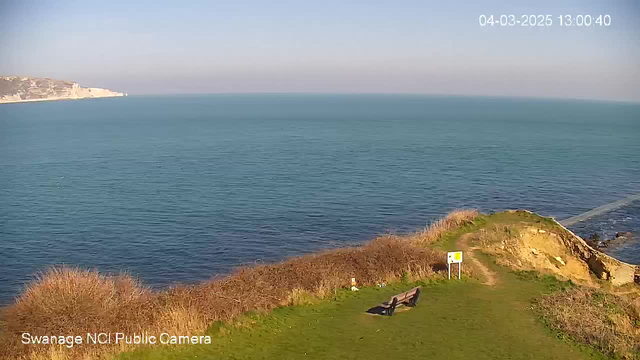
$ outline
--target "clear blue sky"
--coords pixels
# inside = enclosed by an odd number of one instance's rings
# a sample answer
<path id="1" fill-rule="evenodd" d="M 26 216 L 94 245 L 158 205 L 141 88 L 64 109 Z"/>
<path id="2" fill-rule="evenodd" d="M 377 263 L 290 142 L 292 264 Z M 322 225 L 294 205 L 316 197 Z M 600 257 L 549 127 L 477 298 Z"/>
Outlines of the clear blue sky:
<path id="1" fill-rule="evenodd" d="M 102 87 L 135 94 L 181 93 L 276 92 L 348 92 L 465 94 L 607 99 L 640 101 L 640 1 L 527 1 L 528 5 L 518 1 L 333 1 L 117 1 L 0 1 L 0 75 L 44 76 L 77 81 L 86 86 Z M 479 14 L 551 14 L 555 24 L 551 27 L 479 27 Z M 610 14 L 612 21 L 611 27 L 559 27 L 557 16 L 561 14 Z"/>

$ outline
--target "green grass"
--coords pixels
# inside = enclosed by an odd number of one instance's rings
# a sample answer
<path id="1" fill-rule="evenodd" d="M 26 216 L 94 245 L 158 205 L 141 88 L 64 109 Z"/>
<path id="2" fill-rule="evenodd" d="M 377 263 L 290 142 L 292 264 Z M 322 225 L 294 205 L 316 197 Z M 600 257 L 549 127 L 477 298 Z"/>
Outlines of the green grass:
<path id="1" fill-rule="evenodd" d="M 600 358 L 597 353 L 561 340 L 541 323 L 531 309 L 531 299 L 543 293 L 554 290 L 550 279 L 530 279 L 494 266 L 499 272 L 502 285 L 492 288 L 473 281 L 445 281 L 422 284 L 423 290 L 419 305 L 411 310 L 397 313 L 392 318 L 365 314 L 367 309 L 385 300 L 392 295 L 406 289 L 412 285 L 400 285 L 384 288 L 367 288 L 355 293 L 343 291 L 332 301 L 323 301 L 313 305 L 280 308 L 267 315 L 249 315 L 239 321 L 247 327 L 237 327 L 219 324 L 208 331 L 214 342 L 210 345 L 193 345 L 140 349 L 132 353 L 122 354 L 120 359 L 301 359 L 390 359 L 411 357 L 434 359 L 493 359 L 498 358 L 521 359 L 577 359 Z"/>
<path id="2" fill-rule="evenodd" d="M 393 359 L 408 358 L 431 359 L 599 359 L 603 356 L 591 348 L 575 344 L 565 336 L 547 329 L 531 308 L 532 300 L 540 295 L 574 286 L 569 282 L 560 282 L 549 276 L 540 276 L 532 272 L 513 272 L 495 264 L 490 256 L 477 253 L 478 258 L 496 272 L 500 280 L 497 286 L 490 287 L 473 280 L 434 281 L 422 283 L 423 289 L 419 305 L 411 310 L 398 312 L 392 318 L 367 314 L 366 310 L 386 300 L 392 295 L 410 288 L 415 284 L 397 284 L 383 288 L 365 288 L 358 292 L 343 291 L 338 293 L 334 299 L 321 301 L 311 305 L 280 308 L 268 314 L 249 314 L 235 322 L 246 326 L 215 324 L 208 331 L 213 340 L 211 345 L 160 346 L 151 348 L 141 348 L 133 352 L 121 354 L 118 359 L 304 359 Z M 525 213 L 500 213 L 481 217 L 472 224 L 446 234 L 436 246 L 446 250 L 455 249 L 456 241 L 461 235 L 491 224 L 530 223 L 548 227 L 555 226 L 543 218 Z"/>

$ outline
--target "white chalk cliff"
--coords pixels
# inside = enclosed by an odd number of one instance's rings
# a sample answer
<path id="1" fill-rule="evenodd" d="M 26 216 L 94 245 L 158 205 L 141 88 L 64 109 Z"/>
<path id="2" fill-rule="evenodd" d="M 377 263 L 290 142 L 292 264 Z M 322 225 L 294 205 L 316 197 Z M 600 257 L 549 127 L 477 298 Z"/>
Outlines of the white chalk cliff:
<path id="1" fill-rule="evenodd" d="M 0 76 L 0 103 L 7 103 L 37 101 L 72 99 L 95 98 L 126 96 L 126 94 L 121 93 L 99 88 L 85 88 L 74 82 L 44 78 L 25 77 L 13 76 Z"/>

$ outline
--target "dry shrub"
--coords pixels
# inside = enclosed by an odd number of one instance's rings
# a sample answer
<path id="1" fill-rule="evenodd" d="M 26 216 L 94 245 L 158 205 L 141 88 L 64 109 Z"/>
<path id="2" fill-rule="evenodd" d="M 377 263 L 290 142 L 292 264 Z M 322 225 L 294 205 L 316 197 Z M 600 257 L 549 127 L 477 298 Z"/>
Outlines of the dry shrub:
<path id="1" fill-rule="evenodd" d="M 288 295 L 286 301 L 282 304 L 288 306 L 307 305 L 315 303 L 318 296 L 307 291 L 303 289 L 293 289 Z M 322 293 L 325 297 L 328 293 L 323 290 Z"/>
<path id="2" fill-rule="evenodd" d="M 22 332 L 28 332 L 32 335 L 85 335 L 90 332 L 129 332 L 140 331 L 140 325 L 150 322 L 153 316 L 149 304 L 153 302 L 154 294 L 147 288 L 143 287 L 134 279 L 128 275 L 106 276 L 93 271 L 62 267 L 51 269 L 37 277 L 35 281 L 28 285 L 12 306 L 4 308 L 2 312 L 3 325 L 0 341 L 6 345 L 0 351 L 0 356 L 12 358 L 34 348 L 27 349 L 20 341 Z M 78 349 L 55 349 L 51 347 L 45 351 L 50 354 L 50 358 L 64 358 L 65 354 L 75 353 Z M 42 355 L 36 352 L 32 358 Z"/>
<path id="3" fill-rule="evenodd" d="M 578 288 L 543 296 L 536 304 L 547 324 L 554 329 L 564 332 L 580 342 L 595 346 L 605 354 L 630 358 L 640 358 L 640 316 L 632 301 L 626 298 L 592 289 Z"/>
<path id="4" fill-rule="evenodd" d="M 410 281 L 425 278 L 446 270 L 445 253 L 419 246 L 409 237 L 385 236 L 358 247 L 337 249 L 290 259 L 276 264 L 239 268 L 227 277 L 211 280 L 197 285 L 179 286 L 160 292 L 152 292 L 127 275 L 106 276 L 97 272 L 63 267 L 49 270 L 28 286 L 12 305 L 3 309 L 0 336 L 0 358 L 61 359 L 99 358 L 124 349 L 99 345 L 76 345 L 71 349 L 58 346 L 24 345 L 20 343 L 22 332 L 28 332 L 33 335 L 81 335 L 86 338 L 86 333 L 103 332 L 119 332 L 128 334 L 144 332 L 155 336 L 163 332 L 181 335 L 201 334 L 208 325 L 218 320 L 227 321 L 247 311 L 262 311 L 285 305 L 307 303 L 312 299 L 330 296 L 338 289 L 351 287 L 351 277 L 356 277 L 358 286 L 369 286 L 401 279 Z M 468 222 L 476 215 L 476 211 L 460 211 L 436 223 L 423 233 L 428 237 L 441 236 L 443 231 Z"/>
<path id="5" fill-rule="evenodd" d="M 316 297 L 325 297 L 334 293 L 337 289 L 350 287 L 351 278 L 355 277 L 359 286 L 368 286 L 387 281 L 391 277 L 398 279 L 414 274 L 423 278 L 446 268 L 445 253 L 415 246 L 401 238 L 388 236 L 375 240 L 360 247 L 340 249 L 294 258 L 278 264 L 240 268 L 228 277 L 192 286 L 177 287 L 161 295 L 161 301 L 167 304 L 179 304 L 187 308 L 197 309 L 204 317 L 207 322 L 220 320 L 226 321 L 241 313 L 252 310 L 267 310 L 275 307 L 294 303 L 304 297 L 303 302 L 309 302 L 309 294 Z"/>
<path id="6" fill-rule="evenodd" d="M 470 224 L 479 216 L 479 212 L 475 209 L 459 209 L 451 212 L 445 217 L 436 221 L 422 231 L 416 233 L 411 236 L 411 240 L 418 245 L 427 245 L 432 244 L 440 240 L 445 233 L 461 226 Z"/>
<path id="7" fill-rule="evenodd" d="M 21 326 L 26 322 L 38 325 L 37 329 L 45 333 L 62 329 L 77 332 L 84 332 L 98 327 L 106 330 L 114 329 L 108 326 L 117 322 L 119 331 L 136 330 L 136 325 L 147 320 L 149 315 L 145 306 L 152 297 L 151 291 L 143 287 L 134 279 L 128 275 L 106 276 L 94 271 L 63 267 L 53 268 L 38 277 L 33 283 L 29 284 L 16 301 L 14 306 L 7 309 L 5 317 L 8 326 Z M 70 318 L 68 314 L 77 314 L 82 316 Z"/>

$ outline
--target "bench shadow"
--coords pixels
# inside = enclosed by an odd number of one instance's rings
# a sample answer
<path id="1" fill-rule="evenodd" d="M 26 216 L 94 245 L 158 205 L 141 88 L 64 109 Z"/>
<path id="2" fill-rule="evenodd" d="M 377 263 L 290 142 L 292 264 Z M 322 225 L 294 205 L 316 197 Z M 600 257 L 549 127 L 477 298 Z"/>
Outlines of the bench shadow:
<path id="1" fill-rule="evenodd" d="M 375 315 L 386 316 L 385 311 L 386 309 L 380 306 L 376 306 L 371 308 L 366 311 L 367 314 Z M 395 314 L 408 311 L 414 308 L 412 307 L 404 304 L 400 304 L 395 310 Z"/>
<path id="2" fill-rule="evenodd" d="M 376 306 L 367 310 L 366 313 L 377 315 L 384 315 L 385 308 L 384 308 L 380 306 Z"/>

